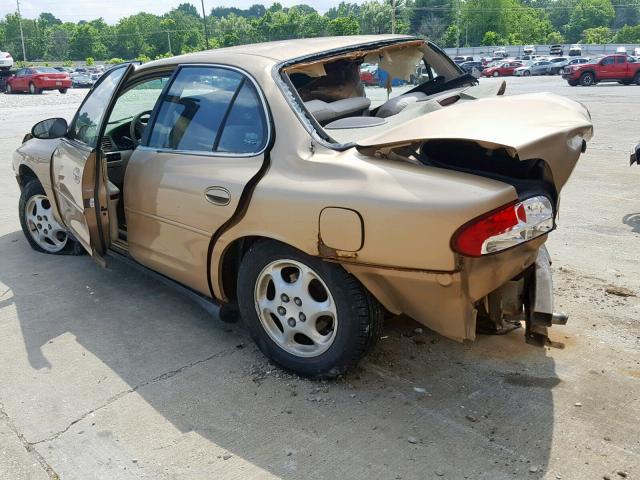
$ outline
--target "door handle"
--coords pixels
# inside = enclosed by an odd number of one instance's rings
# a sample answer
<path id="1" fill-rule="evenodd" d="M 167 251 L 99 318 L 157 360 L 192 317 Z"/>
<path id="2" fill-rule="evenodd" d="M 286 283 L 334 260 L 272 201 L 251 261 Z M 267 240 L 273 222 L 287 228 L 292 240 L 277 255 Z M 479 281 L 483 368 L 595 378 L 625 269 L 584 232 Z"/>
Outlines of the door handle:
<path id="1" fill-rule="evenodd" d="M 225 206 L 229 204 L 231 199 L 231 194 L 226 188 L 222 187 L 210 187 L 205 190 L 205 198 L 211 203 L 221 206 Z"/>

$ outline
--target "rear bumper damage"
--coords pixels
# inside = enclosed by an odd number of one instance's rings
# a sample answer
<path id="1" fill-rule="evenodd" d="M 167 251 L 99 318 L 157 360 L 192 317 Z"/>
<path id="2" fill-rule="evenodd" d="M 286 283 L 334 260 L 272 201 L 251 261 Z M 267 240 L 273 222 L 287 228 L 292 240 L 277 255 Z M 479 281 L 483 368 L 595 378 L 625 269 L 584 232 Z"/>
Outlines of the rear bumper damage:
<path id="1" fill-rule="evenodd" d="M 567 316 L 554 313 L 553 288 L 550 256 L 544 246 L 545 237 L 502 253 L 481 258 L 464 258 L 460 271 L 449 273 L 399 270 L 359 265 L 343 265 L 346 269 L 356 276 L 383 305 L 394 314 L 403 313 L 446 337 L 459 341 L 474 340 L 477 333 L 504 334 L 525 323 L 525 337 L 528 343 L 539 345 L 549 344 L 547 328 L 554 324 L 566 324 Z"/>

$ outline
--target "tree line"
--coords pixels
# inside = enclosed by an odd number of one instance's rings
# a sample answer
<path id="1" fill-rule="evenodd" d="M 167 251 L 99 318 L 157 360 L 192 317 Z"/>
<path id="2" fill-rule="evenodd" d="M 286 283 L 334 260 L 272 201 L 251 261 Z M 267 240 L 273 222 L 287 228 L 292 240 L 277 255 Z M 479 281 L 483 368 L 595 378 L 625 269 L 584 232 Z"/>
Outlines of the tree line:
<path id="1" fill-rule="evenodd" d="M 640 0 L 370 0 L 361 4 L 342 2 L 322 15 L 310 6 L 302 4 L 286 8 L 277 2 L 268 7 L 256 4 L 247 9 L 231 7 L 216 7 L 203 19 L 196 7 L 186 2 L 161 16 L 143 12 L 120 19 L 115 25 L 109 25 L 101 18 L 88 21 L 64 22 L 49 13 L 41 13 L 37 19 L 21 18 L 27 60 L 57 61 L 95 59 L 112 61 L 137 59 L 144 60 L 206 49 L 205 22 L 207 27 L 209 48 L 213 48 L 265 41 L 331 35 L 406 33 L 427 37 L 443 47 L 465 46 L 570 43 L 640 43 Z M 17 14 L 8 14 L 0 23 L 0 50 L 10 51 L 16 60 L 22 59 L 20 20 Z"/>

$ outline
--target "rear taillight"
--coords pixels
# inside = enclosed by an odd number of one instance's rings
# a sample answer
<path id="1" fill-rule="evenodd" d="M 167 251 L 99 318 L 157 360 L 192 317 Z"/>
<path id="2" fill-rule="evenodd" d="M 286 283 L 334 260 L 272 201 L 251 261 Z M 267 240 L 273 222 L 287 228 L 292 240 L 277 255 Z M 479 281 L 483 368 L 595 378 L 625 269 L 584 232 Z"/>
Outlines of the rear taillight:
<path id="1" fill-rule="evenodd" d="M 550 200 L 544 196 L 535 196 L 522 201 L 514 202 L 479 217 L 462 226 L 454 235 L 452 239 L 452 247 L 454 251 L 466 256 L 476 257 L 501 251 L 544 235 L 554 228 L 553 209 Z"/>

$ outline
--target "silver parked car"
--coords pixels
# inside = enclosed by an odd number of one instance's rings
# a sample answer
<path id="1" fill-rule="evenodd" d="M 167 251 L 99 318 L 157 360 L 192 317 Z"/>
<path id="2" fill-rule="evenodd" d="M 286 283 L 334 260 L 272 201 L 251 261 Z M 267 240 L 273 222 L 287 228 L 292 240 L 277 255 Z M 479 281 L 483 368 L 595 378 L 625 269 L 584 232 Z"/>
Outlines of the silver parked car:
<path id="1" fill-rule="evenodd" d="M 514 75 L 516 76 L 547 75 L 547 67 L 552 63 L 549 61 L 541 60 L 539 61 L 535 61 L 527 65 L 518 68 L 514 71 Z"/>

